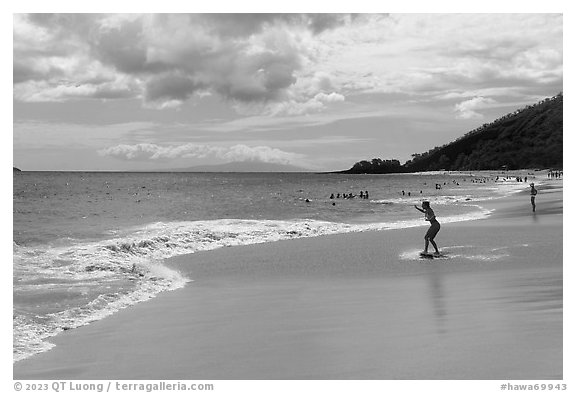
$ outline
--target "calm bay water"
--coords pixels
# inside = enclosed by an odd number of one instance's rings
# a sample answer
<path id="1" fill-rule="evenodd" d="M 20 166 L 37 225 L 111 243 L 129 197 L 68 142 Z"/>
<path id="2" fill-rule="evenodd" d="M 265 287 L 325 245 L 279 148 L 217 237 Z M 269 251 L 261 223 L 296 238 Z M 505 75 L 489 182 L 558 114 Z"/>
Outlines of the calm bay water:
<path id="1" fill-rule="evenodd" d="M 373 175 L 369 176 L 301 173 L 129 173 L 22 172 L 13 175 L 13 205 L 14 361 L 51 348 L 46 339 L 64 330 L 81 326 L 164 291 L 182 287 L 189 280 L 163 266 L 162 260 L 172 256 L 221 247 L 356 231 L 393 229 L 427 224 L 413 206 L 429 199 L 441 223 L 485 217 L 488 212 L 481 207 L 481 202 L 515 190 L 515 184 L 496 184 L 490 174 Z M 331 194 L 358 194 L 368 190 L 369 199 L 330 198 Z"/>

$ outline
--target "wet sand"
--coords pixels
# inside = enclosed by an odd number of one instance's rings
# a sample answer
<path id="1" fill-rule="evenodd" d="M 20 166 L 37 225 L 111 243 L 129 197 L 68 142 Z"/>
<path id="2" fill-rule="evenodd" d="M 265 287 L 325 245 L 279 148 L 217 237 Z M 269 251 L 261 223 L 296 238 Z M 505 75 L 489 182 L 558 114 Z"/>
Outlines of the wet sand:
<path id="1" fill-rule="evenodd" d="M 195 281 L 182 289 L 161 294 L 157 298 L 134 306 L 95 323 L 63 333 L 51 340 L 56 348 L 14 364 L 14 379 L 382 379 L 532 379 L 562 379 L 563 322 L 562 235 L 562 188 L 552 188 L 538 193 L 538 211 L 532 214 L 527 193 L 485 204 L 497 211 L 488 219 L 443 225 L 436 240 L 448 259 L 423 260 L 418 257 L 426 227 L 339 235 L 228 248 L 174 258 L 167 263 Z"/>

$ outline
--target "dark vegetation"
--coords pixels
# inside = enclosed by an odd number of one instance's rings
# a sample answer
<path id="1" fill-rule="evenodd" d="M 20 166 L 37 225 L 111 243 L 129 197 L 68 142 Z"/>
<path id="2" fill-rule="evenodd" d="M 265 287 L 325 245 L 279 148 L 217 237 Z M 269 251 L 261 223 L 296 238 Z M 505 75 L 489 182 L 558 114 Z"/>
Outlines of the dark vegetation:
<path id="1" fill-rule="evenodd" d="M 481 170 L 539 168 L 563 168 L 563 95 L 561 93 L 553 97 L 515 111 L 471 131 L 452 142 L 440 147 L 436 147 L 422 154 L 413 154 L 412 159 L 401 165 L 397 159 L 383 160 L 379 158 L 357 162 L 352 168 L 340 173 L 369 174 L 399 173 L 441 170 Z"/>

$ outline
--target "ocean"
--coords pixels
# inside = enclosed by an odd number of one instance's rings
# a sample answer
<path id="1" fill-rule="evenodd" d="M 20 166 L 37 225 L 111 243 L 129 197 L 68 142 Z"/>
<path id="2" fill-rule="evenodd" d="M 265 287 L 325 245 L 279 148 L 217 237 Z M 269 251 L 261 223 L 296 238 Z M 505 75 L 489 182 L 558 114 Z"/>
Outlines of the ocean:
<path id="1" fill-rule="evenodd" d="M 179 289 L 195 278 L 185 277 L 163 265 L 162 261 L 173 256 L 225 247 L 339 233 L 392 229 L 428 225 L 413 205 L 428 199 L 441 223 L 485 218 L 490 212 L 482 207 L 482 202 L 524 189 L 526 185 L 497 173 L 446 173 L 371 175 L 296 173 L 138 173 L 94 172 L 20 172 L 13 175 L 13 360 L 17 361 L 51 349 L 49 338 L 63 331 L 90 323 L 139 302 L 147 300 L 163 291 Z M 368 192 L 368 198 L 360 198 L 360 193 Z M 355 198 L 342 198 L 351 193 Z"/>

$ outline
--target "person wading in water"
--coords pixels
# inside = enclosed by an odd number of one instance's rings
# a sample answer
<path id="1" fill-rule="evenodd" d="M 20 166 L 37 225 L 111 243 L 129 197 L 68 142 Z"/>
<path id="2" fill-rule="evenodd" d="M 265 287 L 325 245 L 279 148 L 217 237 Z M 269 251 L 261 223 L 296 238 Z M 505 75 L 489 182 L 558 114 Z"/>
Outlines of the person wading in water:
<path id="1" fill-rule="evenodd" d="M 531 197 L 531 201 L 533 212 L 535 212 L 536 205 L 535 204 L 535 198 L 537 194 L 537 190 L 535 188 L 534 183 L 531 183 L 530 186 L 531 188 L 530 193 Z"/>

